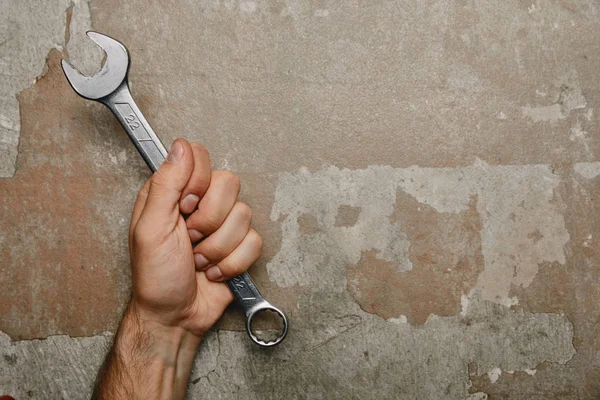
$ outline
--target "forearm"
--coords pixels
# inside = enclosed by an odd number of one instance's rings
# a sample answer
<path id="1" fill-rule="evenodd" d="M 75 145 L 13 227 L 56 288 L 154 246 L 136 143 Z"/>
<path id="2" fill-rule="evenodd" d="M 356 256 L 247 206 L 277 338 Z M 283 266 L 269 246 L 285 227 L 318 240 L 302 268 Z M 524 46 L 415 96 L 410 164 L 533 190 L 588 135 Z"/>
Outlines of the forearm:
<path id="1" fill-rule="evenodd" d="M 188 380 L 200 340 L 200 338 L 179 327 L 165 327 L 142 317 L 132 302 L 125 312 L 112 347 L 98 376 L 93 398 L 98 400 L 111 399 L 184 399 Z"/>

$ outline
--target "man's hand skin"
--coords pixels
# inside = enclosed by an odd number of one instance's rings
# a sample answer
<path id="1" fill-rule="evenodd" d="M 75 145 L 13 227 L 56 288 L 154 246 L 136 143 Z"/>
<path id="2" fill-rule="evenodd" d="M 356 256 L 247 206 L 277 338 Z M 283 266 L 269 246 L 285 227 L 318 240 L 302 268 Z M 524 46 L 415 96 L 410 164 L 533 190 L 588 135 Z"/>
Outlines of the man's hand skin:
<path id="1" fill-rule="evenodd" d="M 237 200 L 240 184 L 238 177 L 229 171 L 211 171 L 208 151 L 201 145 L 178 138 L 173 144 L 165 162 L 141 189 L 135 204 L 130 225 L 129 240 L 132 274 L 132 298 L 115 338 L 113 346 L 99 375 L 94 397 L 99 399 L 142 398 L 147 399 L 162 398 L 166 399 L 183 398 L 193 360 L 202 335 L 217 321 L 234 297 L 223 281 L 243 273 L 260 257 L 262 240 L 259 234 L 251 228 L 251 208 Z M 181 213 L 189 215 L 186 221 Z"/>

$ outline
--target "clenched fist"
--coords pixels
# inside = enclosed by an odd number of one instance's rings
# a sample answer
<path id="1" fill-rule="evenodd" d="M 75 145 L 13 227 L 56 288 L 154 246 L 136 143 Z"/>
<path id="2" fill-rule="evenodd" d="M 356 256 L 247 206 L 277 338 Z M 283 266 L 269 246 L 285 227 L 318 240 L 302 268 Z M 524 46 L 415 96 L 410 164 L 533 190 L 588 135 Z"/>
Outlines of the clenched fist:
<path id="1" fill-rule="evenodd" d="M 234 297 L 223 282 L 246 271 L 260 256 L 262 242 L 260 236 L 251 227 L 252 212 L 249 206 L 237 200 L 241 183 L 236 175 L 227 171 L 211 171 L 208 151 L 201 145 L 178 138 L 173 144 L 165 162 L 143 187 L 134 206 L 130 230 L 130 247 L 133 281 L 133 299 L 139 311 L 148 318 L 169 326 L 180 326 L 200 336 L 213 325 Z M 190 214 L 186 221 L 182 214 Z"/>
<path id="2" fill-rule="evenodd" d="M 216 321 L 234 297 L 223 281 L 245 272 L 260 257 L 262 239 L 251 227 L 252 212 L 249 206 L 237 200 L 241 184 L 235 174 L 225 171 L 211 171 L 208 151 L 201 145 L 177 139 L 173 144 L 165 161 L 158 170 L 145 184 L 139 194 L 133 210 L 129 235 L 133 290 L 130 304 L 121 322 L 111 350 L 98 377 L 94 398 L 99 399 L 163 398 L 168 399 L 183 398 L 194 358 L 202 336 Z"/>

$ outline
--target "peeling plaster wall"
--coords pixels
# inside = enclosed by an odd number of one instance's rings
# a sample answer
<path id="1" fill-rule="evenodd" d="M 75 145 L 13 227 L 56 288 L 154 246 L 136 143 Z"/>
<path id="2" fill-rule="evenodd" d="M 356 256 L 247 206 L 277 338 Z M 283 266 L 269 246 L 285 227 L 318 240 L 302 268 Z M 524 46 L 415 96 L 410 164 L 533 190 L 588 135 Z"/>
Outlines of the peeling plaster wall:
<path id="1" fill-rule="evenodd" d="M 318 339 L 307 333 L 296 333 L 283 351 L 261 351 L 248 343 L 245 333 L 223 331 L 207 335 L 202 345 L 191 376 L 189 392 L 191 398 L 230 398 L 261 399 L 326 397 L 340 399 L 354 397 L 370 399 L 391 398 L 466 398 L 468 394 L 468 377 L 465 366 L 474 361 L 481 374 L 499 374 L 502 370 L 531 372 L 542 362 L 567 363 L 575 352 L 572 343 L 572 326 L 564 316 L 545 314 L 514 313 L 500 306 L 479 304 L 471 307 L 463 315 L 451 318 L 432 318 L 423 328 L 413 327 L 406 323 L 388 322 L 351 308 L 347 311 L 356 313 L 351 324 L 337 327 L 332 325 L 326 337 Z M 57 336 L 41 341 L 27 341 L 12 343 L 5 335 L 1 343 L 5 358 L 0 365 L 1 387 L 16 396 L 25 398 L 30 387 L 35 389 L 33 397 L 44 398 L 66 397 L 76 399 L 88 398 L 88 393 L 81 390 L 90 388 L 110 337 L 72 338 Z M 355 364 L 364 365 L 360 368 L 343 367 Z M 65 376 L 58 383 L 52 376 Z M 510 342 L 512 346 L 498 346 L 502 342 Z M 30 371 L 40 372 L 31 376 Z"/>
<path id="2" fill-rule="evenodd" d="M 89 399 L 91 394 L 91 388 L 98 369 L 108 348 L 112 335 L 108 334 L 99 336 L 80 338 L 71 338 L 67 336 L 52 336 L 43 340 L 12 342 L 8 336 L 0 331 L 0 348 L 2 348 L 3 359 L 0 363 L 0 389 L 3 394 L 10 394 L 14 397 L 20 399 L 32 398 L 37 399 L 61 398 L 66 399 Z"/>
<path id="3" fill-rule="evenodd" d="M 0 177 L 10 177 L 14 174 L 17 155 L 20 130 L 20 118 L 17 94 L 34 83 L 44 72 L 46 56 L 51 48 L 63 48 L 71 54 L 77 66 L 87 73 L 93 72 L 102 57 L 102 52 L 87 43 L 82 43 L 83 33 L 91 28 L 90 12 L 87 0 L 76 0 L 44 1 L 26 0 L 24 1 L 3 1 L 0 5 L 0 71 L 0 135 Z"/>
<path id="4" fill-rule="evenodd" d="M 282 227 L 283 237 L 281 250 L 267 266 L 271 278 L 281 286 L 301 285 L 340 291 L 347 286 L 342 272 L 347 264 L 357 264 L 362 251 L 377 250 L 379 259 L 394 262 L 400 272 L 413 269 L 406 250 L 411 245 L 400 223 L 390 221 L 396 199 L 396 190 L 402 190 L 439 212 L 456 213 L 467 209 L 471 196 L 477 196 L 477 210 L 482 220 L 481 239 L 485 266 L 477 285 L 483 299 L 509 306 L 519 301 L 508 297 L 511 285 L 527 287 L 533 280 L 541 263 L 552 262 L 565 263 L 564 247 L 569 239 L 561 212 L 561 205 L 554 200 L 554 190 L 559 182 L 559 177 L 553 173 L 550 165 L 516 166 L 490 166 L 480 160 L 473 167 L 440 169 L 414 167 L 403 169 L 375 166 L 356 171 L 331 167 L 312 174 L 305 169 L 295 174 L 282 174 L 275 195 L 275 202 L 271 215 L 273 223 L 283 217 Z M 362 209 L 357 222 L 353 227 L 336 227 L 334 223 L 338 209 L 345 204 Z M 310 235 L 302 235 L 298 219 L 309 212 L 316 218 L 319 233 Z M 575 170 L 597 168 L 598 163 L 581 165 L 575 164 Z"/>
<path id="5" fill-rule="evenodd" d="M 127 226 L 133 197 L 149 173 L 111 114 L 101 106 L 78 98 L 65 81 L 58 63 L 63 56 L 88 75 L 99 69 L 103 54 L 83 33 L 90 28 L 112 35 L 127 44 L 133 58 L 130 74 L 134 96 L 165 144 L 180 135 L 208 146 L 214 167 L 239 172 L 243 181 L 242 199 L 254 207 L 254 227 L 264 236 L 264 255 L 250 272 L 267 298 L 287 311 L 292 323 L 289 339 L 280 348 L 264 351 L 253 347 L 245 335 L 240 310 L 232 307 L 203 342 L 190 380 L 190 398 L 263 399 L 376 399 L 597 398 L 600 391 L 597 327 L 600 299 L 600 169 L 598 132 L 600 9 L 596 1 L 426 1 L 232 0 L 163 2 L 99 0 L 19 1 L 0 3 L 0 332 L 0 393 L 22 398 L 86 398 L 129 293 Z"/>

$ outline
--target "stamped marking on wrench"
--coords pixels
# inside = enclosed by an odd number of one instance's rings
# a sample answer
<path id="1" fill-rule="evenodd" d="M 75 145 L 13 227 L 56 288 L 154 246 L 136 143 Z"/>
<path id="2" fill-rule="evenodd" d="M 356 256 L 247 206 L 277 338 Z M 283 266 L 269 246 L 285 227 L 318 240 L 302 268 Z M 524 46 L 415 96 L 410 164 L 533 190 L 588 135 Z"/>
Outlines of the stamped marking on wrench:
<path id="1" fill-rule="evenodd" d="M 239 294 L 240 296 L 241 301 L 244 301 L 255 300 L 256 298 L 253 293 L 244 282 L 242 278 L 240 277 L 235 277 L 231 279 L 231 285 L 233 285 Z"/>
<path id="2" fill-rule="evenodd" d="M 105 35 L 90 31 L 86 34 L 106 52 L 106 60 L 104 65 L 98 73 L 91 77 L 84 76 L 66 61 L 62 60 L 63 70 L 71 86 L 81 97 L 99 102 L 105 105 L 112 111 L 123 127 L 139 152 L 153 172 L 157 170 L 167 156 L 167 151 L 135 103 L 129 89 L 128 80 L 128 73 L 130 62 L 128 51 L 121 43 Z M 265 300 L 248 274 L 243 274 L 225 282 L 242 306 L 246 316 L 246 330 L 250 337 L 256 344 L 266 347 L 274 346 L 280 343 L 285 339 L 288 329 L 288 322 L 284 313 Z M 282 328 L 279 336 L 273 340 L 264 340 L 260 338 L 253 332 L 252 321 L 259 314 L 266 311 L 274 312 L 282 319 Z"/>
<path id="3" fill-rule="evenodd" d="M 114 106 L 121 116 L 126 122 L 129 127 L 134 133 L 136 137 L 139 141 L 147 141 L 152 140 L 144 127 L 137 116 L 134 111 L 129 104 L 123 103 L 116 103 Z"/>

